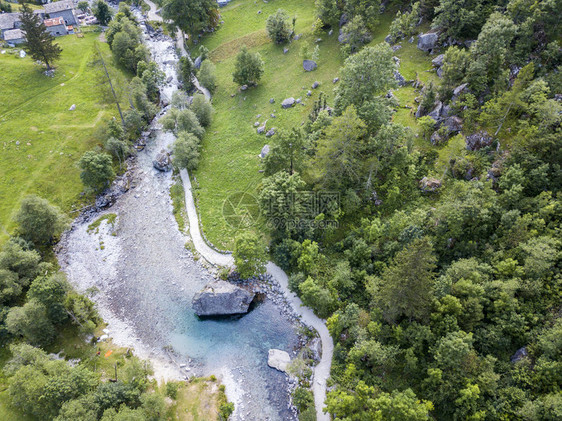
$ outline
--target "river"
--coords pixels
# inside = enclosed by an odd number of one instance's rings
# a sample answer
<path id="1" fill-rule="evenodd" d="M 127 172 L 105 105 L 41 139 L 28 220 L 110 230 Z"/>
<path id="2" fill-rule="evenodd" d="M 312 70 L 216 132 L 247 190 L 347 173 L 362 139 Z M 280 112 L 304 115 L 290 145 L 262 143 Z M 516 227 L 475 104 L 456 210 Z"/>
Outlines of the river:
<path id="1" fill-rule="evenodd" d="M 58 256 L 62 270 L 66 272 L 71 283 L 81 292 L 95 287 L 98 291 L 93 297 L 101 315 L 108 324 L 108 333 L 116 345 L 134 348 L 138 356 L 153 361 L 156 378 L 180 378 L 194 374 L 200 376 L 215 374 L 226 385 L 227 395 L 236 407 L 233 420 L 291 420 L 296 418 L 289 408 L 289 389 L 286 375 L 268 367 L 267 358 L 269 348 L 283 349 L 293 356 L 298 346 L 298 337 L 293 326 L 281 313 L 281 309 L 268 299 L 258 305 L 248 315 L 219 319 L 200 320 L 193 314 L 191 297 L 213 279 L 213 275 L 185 248 L 186 236 L 180 233 L 173 215 L 169 189 L 172 182 L 171 173 L 160 173 L 152 167 L 152 160 L 162 149 L 169 148 L 175 137 L 159 129 L 158 116 L 153 123 L 147 147 L 138 154 L 130 170 L 131 189 L 118 198 L 115 204 L 107 211 L 118 215 L 115 227 L 102 223 L 98 231 L 88 232 L 88 225 L 102 214 L 95 215 L 88 221 L 76 222 L 61 240 Z M 175 67 L 178 58 L 172 40 L 164 37 L 150 38 L 143 25 L 146 44 L 169 81 L 161 90 L 162 97 L 168 100 L 178 88 Z"/>

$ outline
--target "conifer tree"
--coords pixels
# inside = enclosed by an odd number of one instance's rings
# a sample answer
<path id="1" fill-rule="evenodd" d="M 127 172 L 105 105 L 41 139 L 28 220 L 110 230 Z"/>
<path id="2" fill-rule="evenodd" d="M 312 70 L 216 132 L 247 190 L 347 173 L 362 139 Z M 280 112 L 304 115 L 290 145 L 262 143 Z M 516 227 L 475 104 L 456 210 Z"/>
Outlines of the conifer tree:
<path id="1" fill-rule="evenodd" d="M 62 51 L 58 44 L 54 44 L 54 39 L 47 30 L 45 25 L 40 20 L 39 16 L 33 12 L 27 4 L 23 4 L 22 9 L 21 20 L 22 24 L 21 29 L 25 33 L 26 41 L 24 49 L 34 60 L 38 60 L 46 64 L 49 71 L 53 62 L 59 58 Z"/>

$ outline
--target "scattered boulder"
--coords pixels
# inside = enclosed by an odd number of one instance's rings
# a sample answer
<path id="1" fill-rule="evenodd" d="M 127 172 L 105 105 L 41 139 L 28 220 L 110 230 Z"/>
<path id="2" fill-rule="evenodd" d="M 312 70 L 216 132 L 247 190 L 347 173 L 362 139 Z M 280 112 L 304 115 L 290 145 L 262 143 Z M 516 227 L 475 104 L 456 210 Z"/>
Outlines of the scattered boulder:
<path id="1" fill-rule="evenodd" d="M 269 104 L 274 104 L 275 103 L 275 99 L 274 98 L 270 98 L 269 102 L 271 103 Z"/>
<path id="2" fill-rule="evenodd" d="M 268 364 L 269 366 L 278 370 L 282 372 L 286 372 L 287 368 L 291 361 L 290 357 L 288 353 L 284 351 L 276 349 L 270 349 L 268 353 Z"/>
<path id="3" fill-rule="evenodd" d="M 312 91 L 308 90 L 307 92 L 307 96 L 310 97 L 312 95 Z"/>
<path id="4" fill-rule="evenodd" d="M 328 31 L 328 36 L 331 36 L 333 33 L 333 29 L 330 29 L 329 33 Z"/>
<path id="5" fill-rule="evenodd" d="M 466 148 L 471 151 L 475 151 L 479 150 L 484 147 L 490 146 L 493 141 L 493 137 L 483 130 L 477 132 L 466 137 Z"/>
<path id="6" fill-rule="evenodd" d="M 298 34 L 294 36 L 293 39 L 297 41 L 302 37 L 302 34 Z"/>
<path id="7" fill-rule="evenodd" d="M 405 86 L 407 83 L 405 79 L 398 70 L 395 70 L 394 73 L 394 77 L 399 86 Z"/>
<path id="8" fill-rule="evenodd" d="M 423 177 L 420 181 L 420 187 L 422 191 L 427 192 L 433 192 L 440 188 L 442 184 L 441 180 L 431 177 Z"/>
<path id="9" fill-rule="evenodd" d="M 287 54 L 289 51 L 289 49 L 285 47 L 283 50 L 283 54 Z"/>
<path id="10" fill-rule="evenodd" d="M 385 37 L 384 41 L 391 45 L 392 45 L 392 38 L 390 34 L 389 34 Z"/>
<path id="11" fill-rule="evenodd" d="M 264 125 L 262 125 L 257 128 L 257 132 L 258 134 L 262 134 L 264 133 L 266 129 L 266 125 L 267 121 L 262 124 Z"/>
<path id="12" fill-rule="evenodd" d="M 432 145 L 438 145 L 444 142 L 447 139 L 437 130 L 431 135 L 430 140 Z"/>
<path id="13" fill-rule="evenodd" d="M 240 89 L 242 91 L 244 91 L 248 89 L 248 85 L 245 85 L 245 84 L 241 86 Z"/>
<path id="14" fill-rule="evenodd" d="M 270 151 L 270 147 L 267 143 L 266 145 L 264 145 L 260 153 L 259 157 L 261 158 L 265 158 L 269 152 Z"/>
<path id="15" fill-rule="evenodd" d="M 202 57 L 200 56 L 199 56 L 195 59 L 194 64 L 195 68 L 200 69 L 202 61 Z"/>
<path id="16" fill-rule="evenodd" d="M 19 54 L 20 58 L 25 58 L 27 54 L 26 53 L 24 50 L 20 50 Z"/>
<path id="17" fill-rule="evenodd" d="M 276 134 L 275 129 L 275 128 L 271 128 L 266 134 L 266 137 L 271 137 Z"/>
<path id="18" fill-rule="evenodd" d="M 348 42 L 350 35 L 348 34 L 342 33 L 344 32 L 340 29 L 338 37 L 338 42 L 344 44 Z"/>
<path id="19" fill-rule="evenodd" d="M 153 161 L 153 167 L 159 171 L 166 172 L 171 170 L 172 168 L 172 162 L 171 160 L 168 152 L 164 150 L 162 150 L 159 154 L 158 153 Z"/>
<path id="20" fill-rule="evenodd" d="M 207 285 L 199 292 L 195 294 L 192 301 L 193 309 L 198 316 L 212 316 L 238 314 L 246 313 L 255 295 L 254 293 L 234 285 L 222 280 L 212 282 Z"/>
<path id="21" fill-rule="evenodd" d="M 435 33 L 428 33 L 424 34 L 420 34 L 418 38 L 418 42 L 417 45 L 418 49 L 422 50 L 423 51 L 428 51 L 433 50 L 436 46 L 438 39 L 438 35 Z"/>
<path id="22" fill-rule="evenodd" d="M 76 109 L 76 105 L 74 104 L 73 103 L 69 109 L 69 111 L 74 111 Z"/>
<path id="23" fill-rule="evenodd" d="M 335 77 L 332 81 L 333 84 L 337 83 L 338 81 L 339 83 L 339 77 Z"/>
<path id="24" fill-rule="evenodd" d="M 444 54 L 440 54 L 432 60 L 432 64 L 436 67 L 440 67 L 443 65 L 444 61 Z"/>
<path id="25" fill-rule="evenodd" d="M 400 44 L 399 44 L 392 46 L 393 53 L 394 52 L 395 52 L 402 48 L 402 45 Z"/>
<path id="26" fill-rule="evenodd" d="M 259 127 L 260 126 L 260 122 L 258 121 L 257 120 L 254 124 L 254 127 Z"/>
<path id="27" fill-rule="evenodd" d="M 439 78 L 442 78 L 443 74 L 443 70 L 441 67 L 437 69 L 436 73 Z"/>
<path id="28" fill-rule="evenodd" d="M 291 108 L 295 103 L 295 99 L 292 97 L 291 97 L 284 100 L 283 99 L 282 105 L 281 103 L 283 109 Z"/>
<path id="29" fill-rule="evenodd" d="M 527 357 L 528 355 L 528 353 L 526 347 L 521 347 L 523 348 L 518 349 L 515 353 L 510 359 L 511 363 L 516 363 L 521 360 Z"/>
<path id="30" fill-rule="evenodd" d="M 304 60 L 303 61 L 303 67 L 305 71 L 309 72 L 314 70 L 317 68 L 317 64 L 315 61 L 306 59 Z"/>
<path id="31" fill-rule="evenodd" d="M 414 37 L 413 36 L 409 38 L 411 39 L 408 40 L 409 43 L 413 43 L 414 41 Z"/>
<path id="32" fill-rule="evenodd" d="M 299 104 L 302 103 L 302 99 L 301 98 L 297 98 L 295 102 Z"/>
<path id="33" fill-rule="evenodd" d="M 453 91 L 452 101 L 453 100 L 455 99 L 467 88 L 468 84 L 468 83 L 463 83 L 455 88 Z"/>
<path id="34" fill-rule="evenodd" d="M 320 85 L 321 84 L 317 81 L 315 81 L 312 85 L 312 89 L 315 89 L 319 87 Z"/>

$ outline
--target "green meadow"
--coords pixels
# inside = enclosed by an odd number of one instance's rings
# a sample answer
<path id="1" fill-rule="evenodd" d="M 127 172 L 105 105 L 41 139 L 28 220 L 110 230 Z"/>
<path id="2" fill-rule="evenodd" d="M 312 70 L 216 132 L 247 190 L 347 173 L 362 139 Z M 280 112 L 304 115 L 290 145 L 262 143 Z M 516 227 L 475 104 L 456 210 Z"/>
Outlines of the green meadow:
<path id="1" fill-rule="evenodd" d="M 217 89 L 212 100 L 215 111 L 214 121 L 204 137 L 201 163 L 194 174 L 196 191 L 202 223 L 206 236 L 213 244 L 222 249 L 231 249 L 237 228 L 228 224 L 222 214 L 223 203 L 232 194 L 239 192 L 254 194 L 262 178 L 259 154 L 262 147 L 271 141 L 263 135 L 258 135 L 254 123 L 267 121 L 267 128 L 284 129 L 300 125 L 305 121 L 320 93 L 324 92 L 330 104 L 335 86 L 332 82 L 344 61 L 337 38 L 337 29 L 330 36 L 326 31 L 318 36 L 313 34 L 312 25 L 315 19 L 313 0 L 289 0 L 266 3 L 255 3 L 250 0 L 235 0 L 221 11 L 221 17 L 224 22 L 216 32 L 203 38 L 203 43 L 210 51 L 210 57 L 217 67 Z M 260 53 L 265 63 L 265 72 L 258 86 L 241 92 L 232 80 L 236 54 L 244 44 L 252 51 Z M 431 70 L 431 57 L 416 48 L 416 42 L 411 44 L 404 40 L 401 48 L 394 53 L 401 59 L 401 72 L 407 80 L 418 78 L 425 82 L 436 76 Z M 290 17 L 296 16 L 295 34 L 302 34 L 301 38 L 286 45 L 276 45 L 266 36 L 265 25 L 268 16 L 279 8 L 286 10 Z M 301 46 L 309 42 L 311 52 L 317 44 L 320 51 L 317 70 L 306 73 L 302 66 Z M 373 35 L 372 44 L 383 42 L 395 14 L 389 12 L 381 16 L 379 27 Z M 395 90 L 395 95 L 400 99 L 401 105 L 414 106 L 414 99 L 418 94 L 410 87 Z M 408 108 L 400 108 L 394 117 L 397 122 L 416 128 L 415 119 Z M 301 98 L 302 104 L 297 104 L 291 109 L 281 109 L 281 102 L 288 97 Z M 321 86 L 313 91 L 311 86 L 317 80 Z M 306 96 L 308 89 L 313 92 L 310 98 Z M 288 53 L 283 53 L 284 46 L 289 49 Z M 276 101 L 270 105 L 271 97 Z M 256 230 L 261 228 L 258 223 Z"/>
<path id="2" fill-rule="evenodd" d="M 101 67 L 96 63 L 101 52 L 117 91 L 122 95 L 127 81 L 127 76 L 113 65 L 112 57 L 107 44 L 98 41 L 99 33 L 89 31 L 81 39 L 75 35 L 62 36 L 56 40 L 63 50 L 60 60 L 55 63 L 56 67 L 55 77 L 44 76 L 42 68 L 29 57 L 19 58 L 19 49 L 6 49 L 0 56 L 0 165 L 0 243 L 5 241 L 14 228 L 13 217 L 24 195 L 34 193 L 46 198 L 68 212 L 80 207 L 82 187 L 76 162 L 84 152 L 96 145 L 96 129 L 118 113 Z M 73 104 L 77 107 L 73 112 L 68 110 Z"/>

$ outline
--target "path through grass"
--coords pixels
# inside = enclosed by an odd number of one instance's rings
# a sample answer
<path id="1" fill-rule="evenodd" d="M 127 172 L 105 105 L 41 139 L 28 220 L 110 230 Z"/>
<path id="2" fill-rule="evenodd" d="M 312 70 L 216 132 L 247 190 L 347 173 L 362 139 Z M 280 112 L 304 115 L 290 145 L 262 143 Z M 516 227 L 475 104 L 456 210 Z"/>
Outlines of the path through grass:
<path id="1" fill-rule="evenodd" d="M 63 51 L 54 77 L 47 77 L 41 72 L 42 68 L 27 57 L 22 59 L 16 54 L 20 49 L 9 49 L 0 57 L 0 122 L 0 243 L 4 242 L 14 226 L 12 219 L 22 198 L 27 194 L 34 193 L 46 198 L 66 211 L 76 206 L 83 188 L 79 178 L 79 171 L 75 164 L 83 152 L 96 145 L 95 130 L 110 118 L 117 115 L 117 110 L 102 76 L 100 67 L 91 64 L 98 53 L 93 44 L 98 43 L 118 92 L 122 92 L 128 77 L 115 67 L 107 44 L 96 41 L 100 34 L 91 32 L 79 38 L 74 35 L 56 38 Z M 68 111 L 72 104 L 76 105 L 76 111 Z"/>

